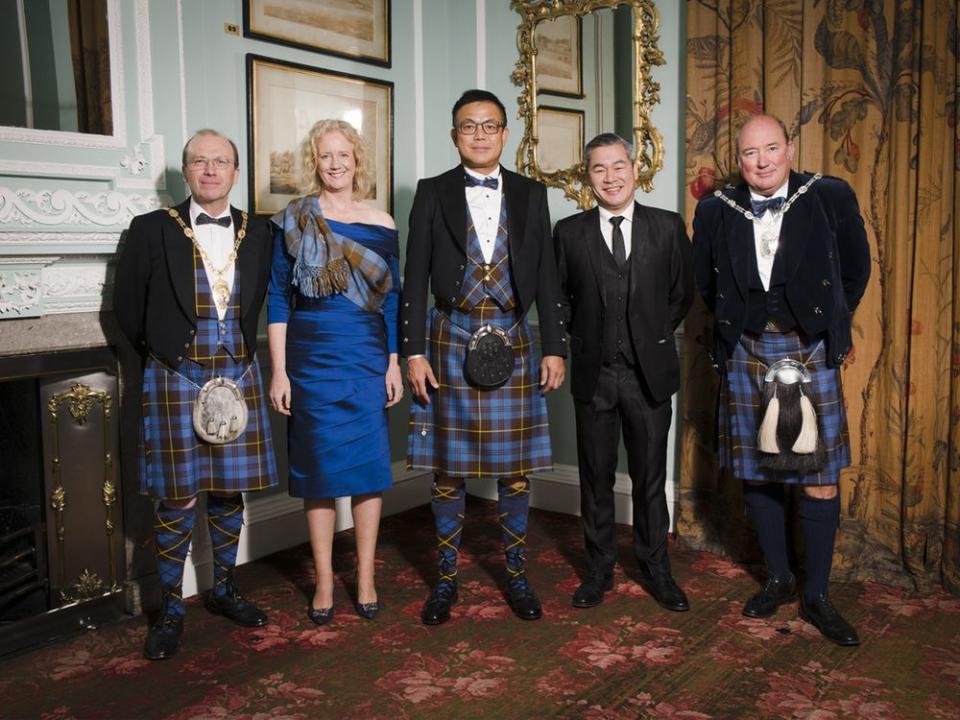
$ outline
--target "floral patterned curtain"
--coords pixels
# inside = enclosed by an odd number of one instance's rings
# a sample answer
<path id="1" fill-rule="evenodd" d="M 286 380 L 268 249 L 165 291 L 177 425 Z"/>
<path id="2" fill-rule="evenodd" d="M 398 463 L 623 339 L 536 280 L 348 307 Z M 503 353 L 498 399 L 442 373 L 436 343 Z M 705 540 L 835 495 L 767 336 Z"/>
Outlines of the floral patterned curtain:
<path id="1" fill-rule="evenodd" d="M 854 317 L 854 348 L 843 369 L 853 463 L 841 476 L 842 523 L 834 569 L 835 579 L 867 579 L 930 588 L 940 584 L 960 593 L 960 232 L 954 216 L 960 205 L 960 139 L 958 128 L 958 0 L 688 0 L 687 6 L 686 215 L 691 220 L 697 201 L 735 171 L 734 131 L 748 114 L 763 111 L 782 117 L 797 143 L 794 169 L 829 173 L 847 180 L 857 193 L 870 239 L 874 269 L 866 295 Z M 713 445 L 715 375 L 706 358 L 711 326 L 705 308 L 698 303 L 687 319 L 679 529 L 688 544 L 729 552 L 742 560 L 760 557 L 743 515 L 740 484 L 717 470 Z"/>

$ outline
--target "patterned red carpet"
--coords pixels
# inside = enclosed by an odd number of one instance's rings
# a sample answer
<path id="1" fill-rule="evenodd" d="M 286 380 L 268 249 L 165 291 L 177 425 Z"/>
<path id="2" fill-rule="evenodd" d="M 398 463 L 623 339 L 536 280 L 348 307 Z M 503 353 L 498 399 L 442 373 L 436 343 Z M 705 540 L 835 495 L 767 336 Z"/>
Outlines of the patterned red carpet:
<path id="1" fill-rule="evenodd" d="M 136 618 L 0 663 L 0 717 L 67 720 L 73 718 L 359 718 L 673 718 L 960 719 L 960 600 L 945 594 L 922 596 L 877 585 L 833 585 L 833 599 L 860 631 L 863 645 L 847 650 L 825 642 L 787 606 L 771 621 L 747 620 L 739 612 L 757 584 L 745 569 L 710 554 L 673 549 L 675 574 L 690 596 L 693 611 L 679 615 L 660 610 L 636 584 L 627 528 L 620 528 L 623 565 L 602 607 L 574 610 L 568 601 L 579 580 L 581 537 L 577 518 L 534 510 L 531 520 L 531 577 L 544 602 L 545 619 L 535 623 L 514 619 L 499 593 L 503 572 L 495 503 L 470 498 L 461 567 L 461 600 L 450 623 L 431 629 L 420 624 L 418 614 L 434 569 L 431 517 L 426 506 L 383 521 L 378 568 L 379 590 L 387 607 L 373 623 L 354 615 L 347 590 L 352 578 L 352 534 L 338 535 L 335 565 L 339 579 L 335 621 L 324 629 L 313 626 L 304 614 L 313 574 L 306 546 L 240 568 L 239 576 L 246 594 L 270 614 L 271 624 L 258 631 L 241 630 L 207 613 L 197 599 L 190 600 L 181 653 L 169 661 L 151 664 L 140 656 L 146 621 Z"/>

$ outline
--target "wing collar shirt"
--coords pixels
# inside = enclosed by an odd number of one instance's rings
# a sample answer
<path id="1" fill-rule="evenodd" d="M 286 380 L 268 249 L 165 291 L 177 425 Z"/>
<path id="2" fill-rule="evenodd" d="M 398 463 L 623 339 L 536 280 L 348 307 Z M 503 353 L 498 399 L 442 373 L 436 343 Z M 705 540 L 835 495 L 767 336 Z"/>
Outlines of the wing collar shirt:
<path id="1" fill-rule="evenodd" d="M 226 282 L 230 293 L 232 293 L 235 274 L 235 262 L 231 263 L 219 277 L 215 271 L 224 268 L 227 264 L 235 242 L 235 232 L 229 203 L 225 210 L 213 220 L 226 216 L 231 218 L 231 225 L 225 228 L 213 223 L 198 225 L 197 220 L 198 215 L 205 212 L 191 197 L 189 212 L 191 226 L 198 245 L 204 250 L 208 259 L 204 259 L 204 266 L 211 286 L 220 277 Z M 227 307 L 217 307 L 219 319 L 224 319 Z"/>
<path id="2" fill-rule="evenodd" d="M 500 167 L 498 166 L 493 174 L 487 175 L 481 175 L 468 168 L 464 168 L 465 172 L 471 176 L 480 180 L 490 176 L 498 180 L 496 189 L 479 186 L 465 187 L 466 202 L 478 236 L 485 263 L 490 263 L 493 256 L 494 246 L 498 231 L 503 189 Z"/>
<path id="3" fill-rule="evenodd" d="M 624 240 L 625 250 L 625 257 L 629 258 L 632 247 L 632 220 L 634 211 L 635 203 L 631 202 L 626 208 L 617 213 L 613 213 L 603 207 L 599 207 L 600 229 L 606 248 L 613 253 L 612 240 L 613 227 L 610 221 L 610 217 L 619 216 L 624 218 L 620 225 Z"/>
<path id="4" fill-rule="evenodd" d="M 753 227 L 756 259 L 758 271 L 764 290 L 769 290 L 770 280 L 775 256 L 775 252 L 768 257 L 762 251 L 762 236 L 767 235 L 779 238 L 783 219 L 783 212 L 772 212 L 768 210 L 761 218 L 753 222 Z M 788 181 L 769 197 L 780 197 L 787 199 Z M 750 190 L 751 201 L 761 201 L 769 198 Z"/>

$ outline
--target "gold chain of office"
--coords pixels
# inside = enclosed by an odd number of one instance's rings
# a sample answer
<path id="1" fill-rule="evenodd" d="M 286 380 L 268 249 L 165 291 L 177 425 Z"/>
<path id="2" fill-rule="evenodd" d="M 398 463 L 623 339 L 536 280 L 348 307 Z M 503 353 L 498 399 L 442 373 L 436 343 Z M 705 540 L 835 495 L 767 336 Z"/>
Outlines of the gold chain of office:
<path id="1" fill-rule="evenodd" d="M 241 211 L 242 222 L 241 227 L 237 232 L 233 248 L 228 256 L 226 264 L 221 268 L 216 268 L 208 254 L 197 240 L 194 231 L 184 221 L 175 208 L 170 208 L 166 211 L 178 224 L 186 237 L 191 241 L 207 267 L 214 272 L 215 278 L 211 284 L 214 301 L 219 311 L 225 310 L 230 296 L 229 285 L 224 278 L 225 273 L 232 267 L 237 258 L 238 250 L 246 234 L 248 216 L 245 211 Z"/>

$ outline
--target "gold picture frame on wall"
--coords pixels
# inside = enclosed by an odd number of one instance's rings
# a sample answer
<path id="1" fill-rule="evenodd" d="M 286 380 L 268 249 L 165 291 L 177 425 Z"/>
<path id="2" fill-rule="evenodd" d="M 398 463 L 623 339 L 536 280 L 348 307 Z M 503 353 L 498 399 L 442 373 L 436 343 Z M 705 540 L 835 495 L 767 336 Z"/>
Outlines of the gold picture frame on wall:
<path id="1" fill-rule="evenodd" d="M 585 112 L 581 110 L 576 110 L 540 105 L 538 109 L 538 124 L 542 146 L 539 155 L 540 168 L 546 172 L 554 172 L 565 168 L 582 164 L 583 160 Z"/>
<path id="2" fill-rule="evenodd" d="M 293 0 L 243 0 L 243 33 L 245 37 L 276 43 L 384 66 L 391 67 L 391 0 Z"/>
<path id="3" fill-rule="evenodd" d="M 310 128 L 319 120 L 327 118 L 341 119 L 351 123 L 366 140 L 373 156 L 374 180 L 368 199 L 372 205 L 387 212 L 392 212 L 393 154 L 393 83 L 355 75 L 324 70 L 254 55 L 247 55 L 248 119 L 248 172 L 249 208 L 257 215 L 270 215 L 283 209 L 289 201 L 299 197 L 298 180 L 300 169 L 299 147 Z"/>
<path id="4" fill-rule="evenodd" d="M 580 18 L 572 15 L 563 15 L 538 24 L 536 30 L 536 45 L 538 49 L 537 68 L 537 88 L 540 93 L 547 93 L 575 98 L 583 98 L 582 57 L 582 28 Z"/>
<path id="5" fill-rule="evenodd" d="M 524 133 L 518 148 L 516 166 L 519 173 L 540 181 L 549 187 L 559 188 L 582 209 L 591 208 L 596 200 L 587 184 L 582 163 L 548 172 L 542 165 L 541 156 L 545 148 L 539 125 L 538 98 L 539 93 L 537 65 L 539 61 L 538 27 L 541 23 L 563 17 L 581 18 L 595 11 L 627 6 L 632 10 L 633 79 L 631 93 L 633 136 L 627 139 L 632 141 L 636 152 L 637 188 L 652 191 L 654 175 L 663 167 L 664 145 L 662 135 L 653 124 L 651 117 L 653 108 L 659 101 L 659 84 L 652 79 L 651 67 L 664 64 L 664 55 L 658 47 L 659 16 L 652 0 L 511 0 L 511 8 L 521 16 L 517 39 L 519 57 L 512 75 L 513 82 L 521 88 L 518 104 L 518 117 L 524 122 Z"/>

